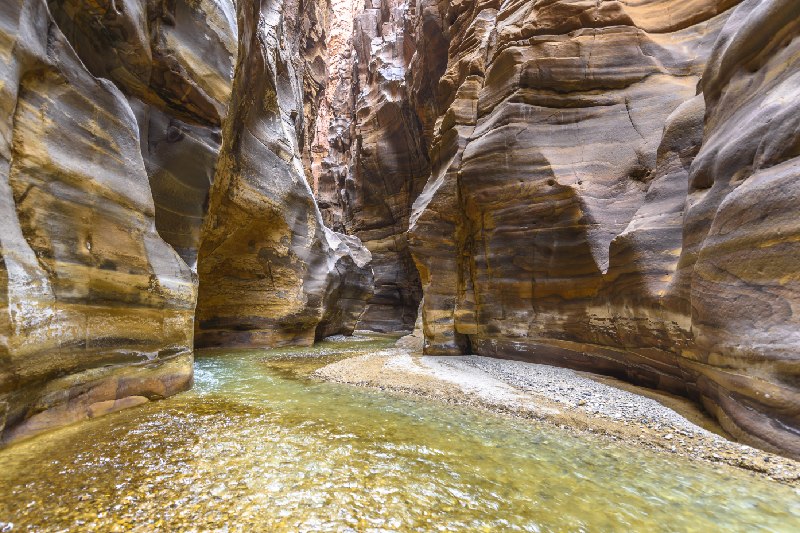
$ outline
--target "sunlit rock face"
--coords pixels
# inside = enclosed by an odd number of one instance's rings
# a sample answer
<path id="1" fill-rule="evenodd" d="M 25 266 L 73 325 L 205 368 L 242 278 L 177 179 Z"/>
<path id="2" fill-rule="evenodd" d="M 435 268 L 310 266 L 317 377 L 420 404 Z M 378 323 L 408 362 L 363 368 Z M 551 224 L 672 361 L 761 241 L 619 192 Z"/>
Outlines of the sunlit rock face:
<path id="1" fill-rule="evenodd" d="M 427 354 L 477 353 L 597 370 L 697 398 L 738 438 L 800 457 L 800 393 L 798 386 L 800 337 L 797 197 L 800 145 L 797 110 L 800 105 L 800 5 L 792 0 L 596 2 L 557 0 L 518 2 L 481 1 L 434 5 L 449 43 L 446 72 L 434 92 L 420 80 L 415 106 L 431 137 L 431 175 L 411 214 L 409 238 L 424 290 L 423 314 Z M 417 50 L 416 63 L 436 52 Z"/>
<path id="2" fill-rule="evenodd" d="M 196 328 L 196 346 L 275 346 L 310 343 L 327 334 L 352 332 L 371 291 L 372 272 L 368 264 L 370 256 L 358 239 L 338 235 L 325 227 L 304 173 L 301 140 L 308 128 L 304 125 L 302 79 L 297 62 L 303 17 L 299 4 L 255 1 L 238 3 L 240 42 L 229 117 L 224 124 L 223 145 L 203 231 L 198 263 L 199 287 Z"/>

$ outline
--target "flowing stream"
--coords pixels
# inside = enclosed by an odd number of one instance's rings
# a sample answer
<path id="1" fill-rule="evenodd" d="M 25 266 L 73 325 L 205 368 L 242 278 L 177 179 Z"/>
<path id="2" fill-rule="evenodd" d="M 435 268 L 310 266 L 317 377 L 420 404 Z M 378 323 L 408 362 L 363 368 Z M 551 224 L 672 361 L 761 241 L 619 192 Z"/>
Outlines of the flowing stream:
<path id="1" fill-rule="evenodd" d="M 207 353 L 197 357 L 195 388 L 187 393 L 42 435 L 0 452 L 0 521 L 13 524 L 11 531 L 464 531 L 800 531 L 800 495 L 797 490 L 732 468 L 693 463 L 675 457 L 576 437 L 558 429 L 424 400 L 401 398 L 376 391 L 314 381 L 307 376 L 315 368 L 343 357 L 389 346 L 394 338 L 367 337 L 345 341 L 329 341 L 307 349 Z"/>

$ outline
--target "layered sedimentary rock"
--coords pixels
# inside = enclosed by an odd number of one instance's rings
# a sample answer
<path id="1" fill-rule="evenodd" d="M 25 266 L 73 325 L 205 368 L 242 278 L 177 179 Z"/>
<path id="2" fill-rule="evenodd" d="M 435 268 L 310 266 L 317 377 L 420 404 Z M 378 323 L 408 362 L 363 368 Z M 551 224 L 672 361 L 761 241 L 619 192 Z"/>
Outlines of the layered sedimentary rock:
<path id="1" fill-rule="evenodd" d="M 419 98 L 425 111 L 438 106 L 438 118 L 432 129 L 431 176 L 411 215 L 410 240 L 424 290 L 423 319 L 427 353 L 448 354 L 470 352 L 598 370 L 697 398 L 738 438 L 800 457 L 800 425 L 798 283 L 800 245 L 797 236 L 798 138 L 800 5 L 792 0 L 595 2 L 556 0 L 519 2 L 479 1 L 436 5 L 449 41 L 447 69 L 433 96 Z"/>
<path id="2" fill-rule="evenodd" d="M 736 437 L 800 458 L 800 224 L 797 219 L 800 171 L 800 5 L 794 0 L 540 0 L 451 2 L 382 0 L 321 2 L 230 0 L 8 0 L 0 8 L 0 216 L 0 431 L 3 441 L 176 393 L 190 385 L 192 346 L 270 346 L 305 343 L 359 326 L 379 330 L 411 329 L 422 294 L 422 326 L 427 354 L 479 353 L 596 370 L 696 398 Z"/>
<path id="3" fill-rule="evenodd" d="M 0 435 L 4 443 L 53 427 L 171 395 L 191 386 L 201 227 L 211 204 L 214 211 L 203 253 L 212 268 L 199 268 L 205 324 L 216 319 L 208 287 L 233 288 L 227 279 L 247 280 L 255 290 L 236 305 L 226 307 L 225 324 L 238 332 L 249 330 L 252 318 L 283 297 L 292 309 L 274 320 L 303 325 L 274 343 L 312 341 L 315 336 L 352 331 L 372 285 L 368 253 L 355 238 L 340 236 L 324 228 L 298 163 L 303 137 L 304 103 L 313 111 L 315 79 L 325 75 L 314 68 L 325 28 L 315 23 L 326 9 L 318 3 L 255 6 L 250 2 L 239 2 L 240 30 L 232 0 L 154 2 L 142 0 L 12 0 L 0 6 L 0 217 L 4 230 L 0 245 Z M 256 41 L 261 55 L 238 69 L 264 91 L 250 100 L 251 85 L 239 79 L 232 122 L 227 120 L 237 49 L 252 50 Z M 217 169 L 224 124 L 228 135 L 222 169 Z M 284 277 L 280 261 L 287 259 L 300 278 Z M 209 190 L 217 172 L 222 182 L 213 196 Z M 273 23 L 268 29 L 253 31 L 263 18 Z M 241 174 L 247 174 L 248 189 L 239 186 Z M 292 62 L 268 64 L 277 55 Z M 255 100 L 262 109 L 247 108 Z M 248 344 L 240 335 L 235 344 Z M 266 344 L 254 335 L 253 344 Z M 228 299 L 240 297 L 234 289 Z"/>
<path id="4" fill-rule="evenodd" d="M 347 203 L 345 191 L 345 180 L 348 176 L 351 151 L 351 132 L 353 105 L 352 79 L 353 65 L 352 37 L 355 18 L 363 10 L 363 3 L 358 0 L 334 0 L 330 3 L 329 24 L 325 45 L 325 65 L 327 74 L 324 85 L 319 92 L 320 102 L 310 146 L 310 167 L 307 173 L 325 224 L 333 230 L 344 232 L 344 207 Z"/>
<path id="5" fill-rule="evenodd" d="M 350 31 L 348 46 L 338 41 L 333 42 L 338 53 L 331 57 L 332 76 L 329 85 L 330 112 L 327 118 L 327 138 L 317 143 L 323 156 L 315 171 L 316 194 L 326 220 L 361 238 L 372 254 L 375 277 L 375 293 L 360 324 L 362 328 L 382 331 L 407 330 L 413 327 L 421 294 L 418 274 L 409 253 L 406 234 L 412 204 L 429 176 L 428 143 L 419 133 L 422 129 L 418 113 L 414 109 L 408 81 L 410 63 L 417 45 L 415 32 L 410 24 L 415 19 L 416 6 L 397 1 L 365 2 L 362 8 L 350 9 L 356 14 L 352 27 L 342 28 L 340 40 Z M 443 70 L 443 64 L 426 79 L 435 81 Z M 322 132 L 324 122 L 317 127 Z"/>
<path id="6" fill-rule="evenodd" d="M 683 250 L 678 265 L 684 292 L 688 289 L 694 346 L 682 352 L 706 404 L 732 432 L 760 438 L 765 446 L 778 446 L 800 457 L 800 278 L 800 220 L 797 216 L 800 196 L 800 5 L 790 0 L 759 2 L 746 0 L 732 14 L 714 48 L 701 85 L 707 109 L 703 143 L 689 170 L 689 191 L 684 218 Z"/>
<path id="7" fill-rule="evenodd" d="M 0 104 L 3 109 L 0 179 L 3 231 L 0 294 L 0 429 L 5 442 L 58 425 L 172 394 L 190 387 L 193 314 L 196 290 L 191 269 L 156 231 L 156 213 L 140 144 L 139 125 L 128 101 L 130 86 L 99 78 L 87 70 L 94 56 L 77 42 L 74 49 L 56 21 L 65 27 L 69 35 L 90 39 L 109 34 L 95 25 L 84 26 L 61 13 L 89 16 L 88 5 L 53 2 L 57 17 L 51 16 L 47 4 L 39 0 L 12 0 L 1 7 Z M 132 2 L 119 9 L 113 22 L 124 28 L 138 28 L 138 32 L 119 31 L 129 39 L 100 43 L 107 57 L 137 58 L 139 67 L 149 62 L 149 42 L 142 7 Z M 167 99 L 182 107 L 185 92 L 167 84 L 155 102 L 171 113 Z"/>
<path id="8" fill-rule="evenodd" d="M 302 78 L 297 61 L 301 20 L 298 4 L 254 1 L 238 4 L 240 43 L 230 113 L 223 130 L 224 141 L 204 226 L 198 262 L 199 288 L 196 329 L 197 346 L 277 346 L 289 344 L 309 344 L 326 334 L 352 332 L 371 291 L 372 273 L 368 265 L 369 254 L 357 239 L 340 236 L 325 227 L 304 173 L 301 145 L 304 130 Z"/>
<path id="9" fill-rule="evenodd" d="M 128 98 L 138 122 L 143 157 L 150 181 L 156 212 L 156 227 L 162 238 L 176 249 L 191 267 L 195 266 L 200 230 L 221 141 L 220 129 L 230 98 L 232 72 L 237 45 L 237 31 L 234 7 L 232 0 L 149 2 L 141 0 L 105 1 L 73 0 L 50 0 L 49 5 L 55 20 L 93 76 L 112 80 Z"/>
<path id="10" fill-rule="evenodd" d="M 355 21 L 353 44 L 356 66 L 353 82 L 355 117 L 350 179 L 344 183 L 348 200 L 346 212 L 348 231 L 360 236 L 373 255 L 373 269 L 375 273 L 375 293 L 362 321 L 362 327 L 382 331 L 413 328 L 421 293 L 417 272 L 409 253 L 406 234 L 412 203 L 421 190 L 429 174 L 427 147 L 417 132 L 420 128 L 417 117 L 410 105 L 405 78 L 413 47 L 406 29 L 409 20 L 407 3 L 389 2 L 385 5 L 367 6 Z"/>

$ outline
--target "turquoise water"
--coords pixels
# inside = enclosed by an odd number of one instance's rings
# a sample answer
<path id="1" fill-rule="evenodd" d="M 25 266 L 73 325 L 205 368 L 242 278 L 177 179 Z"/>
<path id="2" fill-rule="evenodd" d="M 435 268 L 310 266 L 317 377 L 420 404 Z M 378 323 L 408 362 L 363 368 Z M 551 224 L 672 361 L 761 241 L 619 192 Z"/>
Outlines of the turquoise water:
<path id="1" fill-rule="evenodd" d="M 483 531 L 800 531 L 800 496 L 796 490 L 731 468 L 692 463 L 670 456 L 574 437 L 558 429 L 423 400 L 403 399 L 373 391 L 309 380 L 307 374 L 320 365 L 346 355 L 372 351 L 392 343 L 392 338 L 328 343 L 308 349 L 220 352 L 197 357 L 195 390 L 177 396 L 37 437 L 0 453 L 0 521 L 15 523 L 12 531 Z"/>

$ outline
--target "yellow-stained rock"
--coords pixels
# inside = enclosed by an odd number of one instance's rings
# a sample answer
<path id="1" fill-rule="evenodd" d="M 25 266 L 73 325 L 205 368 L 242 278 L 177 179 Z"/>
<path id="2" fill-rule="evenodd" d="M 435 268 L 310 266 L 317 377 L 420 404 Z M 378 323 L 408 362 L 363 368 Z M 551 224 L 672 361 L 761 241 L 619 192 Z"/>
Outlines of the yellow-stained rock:
<path id="1" fill-rule="evenodd" d="M 432 105 L 438 109 L 431 148 L 431 175 L 411 214 L 409 241 L 423 284 L 425 351 L 434 354 L 477 353 L 596 370 L 693 397 L 703 403 L 737 438 L 800 457 L 800 389 L 798 385 L 800 243 L 797 224 L 799 71 L 800 5 L 790 0 L 722 0 L 607 2 L 555 0 L 544 2 L 465 2 L 436 5 L 449 43 L 447 67 Z M 444 51 L 417 50 L 414 62 Z"/>
<path id="2" fill-rule="evenodd" d="M 292 59 L 299 54 L 302 15 L 288 11 L 297 5 L 285 4 L 286 13 L 275 11 L 275 6 L 257 1 L 238 4 L 239 48 L 230 114 L 224 124 L 222 149 L 203 230 L 198 260 L 199 290 L 196 327 L 196 346 L 256 346 L 309 345 L 316 339 L 335 333 L 352 333 L 372 290 L 372 271 L 369 265 L 370 255 L 357 238 L 339 235 L 325 227 L 304 173 L 299 134 L 303 129 L 301 78 Z"/>

